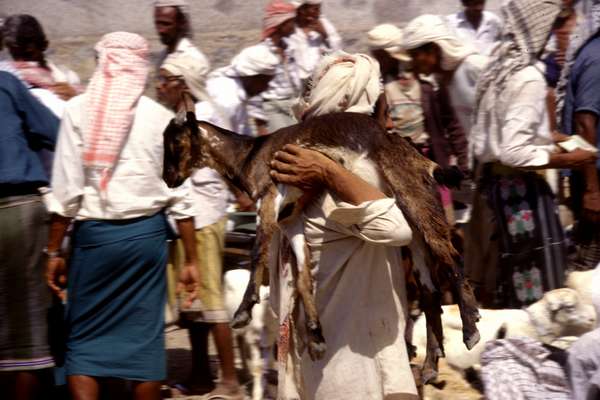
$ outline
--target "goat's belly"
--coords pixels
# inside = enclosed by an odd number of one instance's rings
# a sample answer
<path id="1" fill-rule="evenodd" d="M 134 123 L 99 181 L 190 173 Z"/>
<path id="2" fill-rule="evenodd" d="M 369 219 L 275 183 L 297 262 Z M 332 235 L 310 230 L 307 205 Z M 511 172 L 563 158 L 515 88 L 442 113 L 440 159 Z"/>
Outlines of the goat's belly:
<path id="1" fill-rule="evenodd" d="M 381 175 L 377 164 L 368 156 L 367 152 L 355 152 L 343 147 L 326 147 L 316 146 L 312 148 L 326 155 L 339 163 L 347 169 L 367 182 L 383 191 L 385 190 L 385 185 Z"/>

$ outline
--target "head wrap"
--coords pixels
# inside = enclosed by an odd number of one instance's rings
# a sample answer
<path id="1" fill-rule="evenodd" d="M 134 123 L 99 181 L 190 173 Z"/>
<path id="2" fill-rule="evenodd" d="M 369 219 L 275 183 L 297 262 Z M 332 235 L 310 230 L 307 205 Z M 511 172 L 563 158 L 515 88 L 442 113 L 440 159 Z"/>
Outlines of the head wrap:
<path id="1" fill-rule="evenodd" d="M 299 7 L 303 5 L 317 5 L 322 4 L 322 0 L 295 0 L 291 2 L 294 6 Z"/>
<path id="2" fill-rule="evenodd" d="M 401 61 L 410 61 L 410 56 L 406 53 L 402 47 L 403 39 L 403 34 L 401 29 L 391 24 L 381 24 L 370 30 L 367 34 L 368 45 L 371 50 L 384 50 L 392 57 Z"/>
<path id="3" fill-rule="evenodd" d="M 281 62 L 280 58 L 267 47 L 263 44 L 258 44 L 244 49 L 237 55 L 232 60 L 230 64 L 224 71 L 226 76 L 233 77 L 242 77 L 260 75 L 274 75 L 276 71 L 276 68 Z"/>
<path id="4" fill-rule="evenodd" d="M 263 27 L 262 38 L 265 39 L 274 33 L 280 25 L 289 20 L 295 18 L 296 14 L 296 8 L 293 4 L 286 3 L 280 0 L 274 0 L 268 4 L 265 11 L 265 15 L 263 21 Z"/>
<path id="5" fill-rule="evenodd" d="M 185 0 L 157 0 L 153 3 L 155 7 L 178 7 L 185 14 L 189 14 L 189 3 Z"/>
<path id="6" fill-rule="evenodd" d="M 449 27 L 444 18 L 436 15 L 425 14 L 414 19 L 404 28 L 403 47 L 406 50 L 416 49 L 429 43 L 434 43 L 440 47 L 441 51 L 441 68 L 446 71 L 450 71 L 455 70 L 462 61 L 468 56 L 477 52 L 474 46 L 465 43 L 459 39 Z"/>
<path id="7" fill-rule="evenodd" d="M 205 73 L 206 69 L 204 60 L 198 60 L 198 58 L 184 53 L 172 53 L 164 61 L 160 68 L 169 71 L 172 75 L 182 76 L 192 95 L 199 101 L 206 101 L 210 99 L 206 92 L 205 85 Z"/>
<path id="8" fill-rule="evenodd" d="M 136 105 L 144 90 L 149 70 L 148 61 L 149 48 L 145 39 L 136 34 L 125 32 L 115 32 L 104 35 L 95 47 L 98 58 L 97 66 L 85 93 L 87 118 L 84 130 L 83 164 L 86 168 L 102 170 L 100 185 L 101 194 L 105 194 L 107 185 L 129 133 L 134 119 Z"/>
<path id="9" fill-rule="evenodd" d="M 561 72 L 561 76 L 556 91 L 556 99 L 557 105 L 556 109 L 557 123 L 557 127 L 562 127 L 562 121 L 564 104 L 564 100 L 566 93 L 566 89 L 572 66 L 575 61 L 576 57 L 579 52 L 587 43 L 593 37 L 600 32 L 600 0 L 582 0 L 582 6 L 583 20 L 575 29 L 570 38 L 569 46 L 567 50 L 565 64 Z"/>
<path id="10" fill-rule="evenodd" d="M 349 54 L 342 51 L 338 51 L 324 57 L 315 70 L 311 79 L 311 88 L 303 104 L 305 118 L 343 111 L 370 114 L 374 111 L 374 107 L 383 89 L 381 81 L 379 64 L 372 58 L 364 54 Z"/>
<path id="11" fill-rule="evenodd" d="M 477 86 L 476 107 L 487 90 L 492 87 L 498 94 L 504 89 L 509 77 L 524 68 L 537 62 L 548 40 L 555 20 L 561 9 L 561 0 L 510 0 L 501 7 L 504 21 L 503 37 L 500 43 L 493 51 L 487 67 L 482 73 Z"/>

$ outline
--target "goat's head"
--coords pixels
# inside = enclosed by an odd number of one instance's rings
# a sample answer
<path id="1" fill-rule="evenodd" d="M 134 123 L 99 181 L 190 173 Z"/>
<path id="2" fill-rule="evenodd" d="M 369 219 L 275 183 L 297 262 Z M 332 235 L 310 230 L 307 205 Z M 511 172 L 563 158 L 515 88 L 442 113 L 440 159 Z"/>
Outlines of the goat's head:
<path id="1" fill-rule="evenodd" d="M 164 153 L 163 178 L 169 187 L 176 187 L 182 184 L 191 174 L 193 169 L 199 166 L 198 163 L 197 145 L 200 133 L 194 112 L 187 112 L 184 117 L 181 112 L 171 121 L 163 133 L 164 139 Z"/>

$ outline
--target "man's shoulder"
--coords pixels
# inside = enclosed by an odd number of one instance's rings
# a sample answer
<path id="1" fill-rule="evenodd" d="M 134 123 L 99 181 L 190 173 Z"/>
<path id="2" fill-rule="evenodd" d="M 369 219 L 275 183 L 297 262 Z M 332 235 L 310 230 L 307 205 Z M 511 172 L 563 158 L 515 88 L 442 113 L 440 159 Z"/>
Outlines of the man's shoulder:
<path id="1" fill-rule="evenodd" d="M 179 52 L 185 53 L 185 54 L 203 61 L 208 62 L 207 58 L 204 54 L 198 47 L 193 44 L 189 38 L 182 38 L 179 43 L 176 51 Z"/>
<path id="2" fill-rule="evenodd" d="M 590 61 L 595 62 L 600 60 L 600 34 L 591 40 L 582 48 L 577 56 L 576 62 L 580 60 Z"/>
<path id="3" fill-rule="evenodd" d="M 483 19 L 486 23 L 500 26 L 502 25 L 502 21 L 500 17 L 494 13 L 490 11 L 483 11 Z"/>
<path id="4" fill-rule="evenodd" d="M 156 101 L 150 98 L 145 96 L 141 96 L 139 100 L 137 109 L 136 113 L 142 113 L 145 118 L 150 119 L 154 121 L 160 121 L 169 120 L 174 117 L 174 113 Z"/>

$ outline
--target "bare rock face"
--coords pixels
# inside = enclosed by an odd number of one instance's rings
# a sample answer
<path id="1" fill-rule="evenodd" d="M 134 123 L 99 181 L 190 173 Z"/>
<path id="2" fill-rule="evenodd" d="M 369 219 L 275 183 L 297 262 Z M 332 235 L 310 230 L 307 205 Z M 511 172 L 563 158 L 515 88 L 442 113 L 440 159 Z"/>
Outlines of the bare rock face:
<path id="1" fill-rule="evenodd" d="M 31 14 L 39 18 L 51 37 L 79 36 L 84 35 L 100 35 L 107 32 L 118 30 L 132 31 L 144 34 L 154 34 L 152 18 L 153 0 L 106 0 L 100 1 L 78 0 L 2 0 L 2 12 L 6 14 L 25 13 Z M 350 29 L 364 30 L 378 23 L 387 22 L 402 24 L 418 15 L 425 13 L 448 14 L 461 8 L 460 0 L 324 0 L 323 11 L 340 30 Z M 189 0 L 195 33 L 202 33 L 256 29 L 261 27 L 263 12 L 267 0 Z M 495 11 L 500 4 L 500 0 L 488 0 L 488 9 Z"/>
<path id="2" fill-rule="evenodd" d="M 100 1 L 78 0 L 0 0 L 1 8 L 0 12 L 7 15 L 24 13 L 33 15 L 40 20 L 50 40 L 49 56 L 56 62 L 66 65 L 79 73 L 84 82 L 89 79 L 94 68 L 93 46 L 104 33 L 121 30 L 143 34 L 151 43 L 154 59 L 161 48 L 153 24 L 153 0 L 106 0 Z M 264 8 L 268 0 L 188 0 L 190 4 L 193 36 L 193 41 L 208 57 L 213 68 L 225 65 L 242 48 L 259 41 Z M 403 26 L 411 19 L 424 13 L 445 14 L 455 12 L 461 8 L 460 0 L 324 0 L 323 11 L 325 16 L 332 21 L 344 39 L 344 49 L 351 52 L 366 52 L 365 35 L 367 30 L 380 23 L 393 23 Z M 496 12 L 501 0 L 488 0 L 487 8 Z M 146 94 L 154 94 L 151 86 Z"/>

